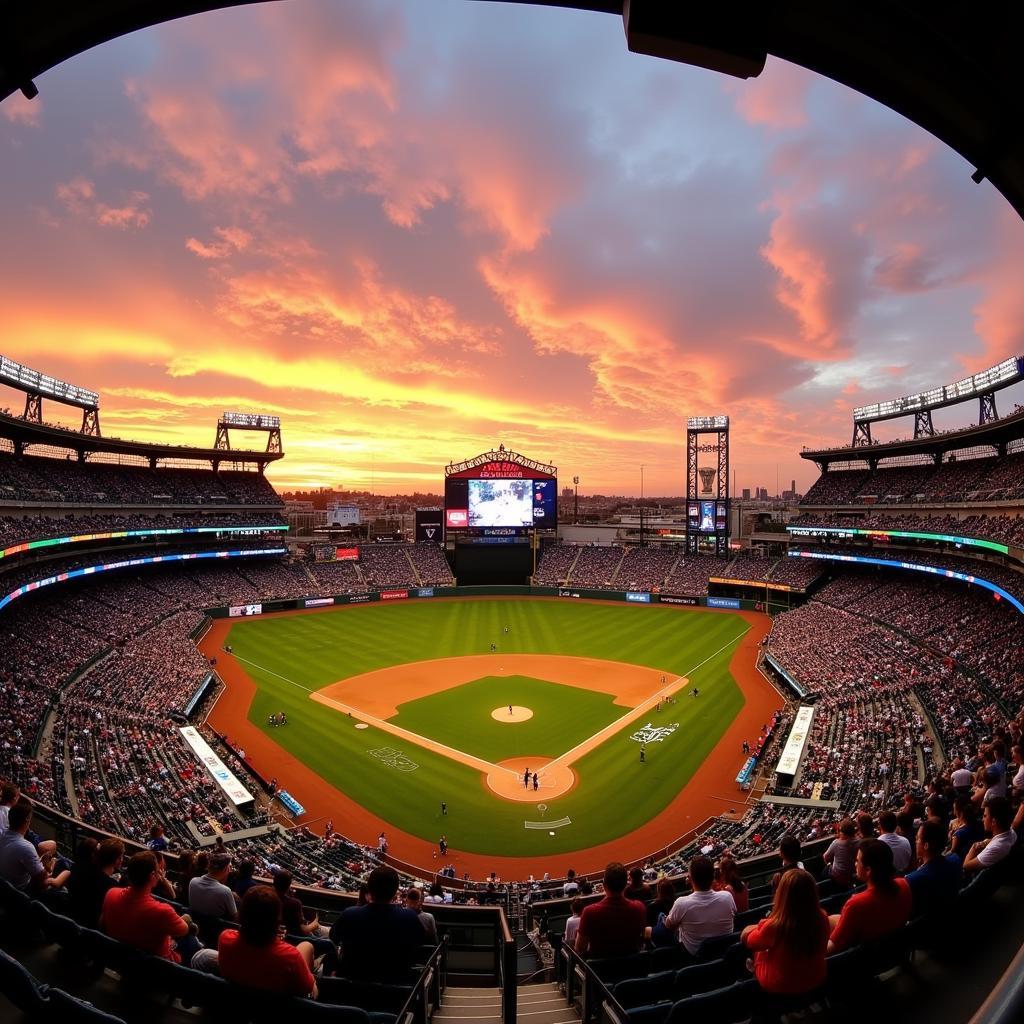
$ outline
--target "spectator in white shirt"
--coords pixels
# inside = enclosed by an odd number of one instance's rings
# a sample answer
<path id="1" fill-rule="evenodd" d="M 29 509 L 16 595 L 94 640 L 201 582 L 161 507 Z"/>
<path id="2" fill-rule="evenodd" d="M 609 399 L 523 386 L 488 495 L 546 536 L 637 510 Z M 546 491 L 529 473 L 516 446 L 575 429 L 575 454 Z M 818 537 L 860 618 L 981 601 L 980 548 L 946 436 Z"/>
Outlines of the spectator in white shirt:
<path id="1" fill-rule="evenodd" d="M 574 948 L 575 941 L 579 926 L 582 909 L 582 900 L 579 896 L 575 896 L 570 905 L 571 915 L 566 922 L 563 944 L 570 948 Z"/>
<path id="2" fill-rule="evenodd" d="M 576 880 L 576 872 L 572 869 L 568 869 L 566 881 L 563 886 L 563 896 L 568 898 L 579 893 L 580 889 L 579 884 Z"/>
<path id="3" fill-rule="evenodd" d="M 677 929 L 679 941 L 691 956 L 695 955 L 701 944 L 705 939 L 728 934 L 733 931 L 736 906 L 732 893 L 726 890 L 716 891 L 710 890 L 714 880 L 714 863 L 706 856 L 695 856 L 689 865 L 689 878 L 694 891 L 690 894 L 677 899 L 663 923 L 667 929 Z"/>
<path id="4" fill-rule="evenodd" d="M 896 873 L 901 875 L 905 873 L 910 865 L 913 851 L 909 840 L 896 832 L 897 826 L 897 816 L 893 811 L 887 810 L 880 813 L 878 818 L 880 832 L 879 839 L 892 849 L 894 869 Z"/>
<path id="5" fill-rule="evenodd" d="M 19 788 L 15 783 L 4 780 L 0 786 L 0 835 L 2 835 L 8 830 L 8 816 L 10 808 L 17 800 L 20 794 Z"/>
<path id="6" fill-rule="evenodd" d="M 963 864 L 964 873 L 969 873 L 993 866 L 1006 858 L 1017 839 L 1017 834 L 1011 829 L 1012 809 L 1006 797 L 993 797 L 984 807 L 983 824 L 990 837 L 972 845 Z"/>

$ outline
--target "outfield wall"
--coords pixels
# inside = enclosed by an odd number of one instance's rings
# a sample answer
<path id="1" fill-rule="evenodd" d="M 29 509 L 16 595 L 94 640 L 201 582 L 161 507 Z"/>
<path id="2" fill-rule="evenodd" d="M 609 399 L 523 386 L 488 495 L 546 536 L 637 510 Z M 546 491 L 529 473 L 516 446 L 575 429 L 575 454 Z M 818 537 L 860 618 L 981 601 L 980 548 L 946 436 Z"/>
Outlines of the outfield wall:
<path id="1" fill-rule="evenodd" d="M 212 618 L 251 617 L 273 612 L 316 609 L 328 607 L 437 598 L 471 598 L 500 596 L 526 598 L 537 597 L 596 600 L 634 604 L 661 604 L 730 610 L 764 611 L 764 602 L 738 598 L 582 588 L 492 585 L 473 587 L 458 586 L 412 587 L 399 587 L 336 595 L 313 595 L 297 599 L 266 600 L 258 604 L 208 608 L 205 613 Z"/>

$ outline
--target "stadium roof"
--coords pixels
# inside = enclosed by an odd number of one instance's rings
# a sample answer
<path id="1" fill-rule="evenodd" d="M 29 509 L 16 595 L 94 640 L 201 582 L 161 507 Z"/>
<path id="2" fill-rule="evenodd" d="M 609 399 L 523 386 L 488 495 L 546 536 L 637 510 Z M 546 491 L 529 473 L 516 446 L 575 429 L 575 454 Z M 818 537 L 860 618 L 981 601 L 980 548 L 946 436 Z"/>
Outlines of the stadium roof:
<path id="1" fill-rule="evenodd" d="M 219 449 L 146 442 L 87 434 L 45 423 L 38 423 L 5 413 L 0 413 L 0 436 L 13 442 L 18 451 L 31 444 L 74 451 L 81 459 L 92 453 L 132 456 L 147 460 L 154 465 L 168 460 L 217 463 L 215 464 L 255 464 L 262 471 L 266 464 L 284 457 L 282 452 L 253 451 L 238 449 Z"/>
<path id="2" fill-rule="evenodd" d="M 1019 44 L 1024 26 L 1024 4 L 912 4 L 895 0 L 864 0 L 856 4 L 821 3 L 817 0 L 791 0 L 775 4 L 686 4 L 647 0 L 512 0 L 545 6 L 581 9 L 623 17 L 630 50 L 685 62 L 745 78 L 760 74 L 768 54 L 798 64 L 842 83 L 905 115 L 956 150 L 975 168 L 975 181 L 989 180 L 1024 218 L 1024 89 L 1021 84 Z M 19 89 L 31 98 L 37 91 L 36 77 L 73 55 L 137 29 L 203 11 L 242 5 L 235 0 L 36 0 L 32 3 L 7 3 L 0 6 L 0 101 Z"/>
<path id="3" fill-rule="evenodd" d="M 821 467 L 836 463 L 866 461 L 873 465 L 883 459 L 915 455 L 938 455 L 974 447 L 991 446 L 1003 454 L 1009 442 L 1024 438 L 1024 408 L 1011 414 L 983 424 L 912 439 L 862 445 L 822 449 L 805 449 L 800 452 L 802 458 L 815 462 Z"/>

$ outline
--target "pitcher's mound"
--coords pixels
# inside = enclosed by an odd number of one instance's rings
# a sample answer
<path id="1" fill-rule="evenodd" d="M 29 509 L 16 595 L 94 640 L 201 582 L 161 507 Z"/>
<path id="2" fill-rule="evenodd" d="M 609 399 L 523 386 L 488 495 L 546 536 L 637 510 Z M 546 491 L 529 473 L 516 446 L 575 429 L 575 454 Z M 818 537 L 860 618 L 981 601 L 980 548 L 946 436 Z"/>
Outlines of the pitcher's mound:
<path id="1" fill-rule="evenodd" d="M 532 803 L 549 800 L 562 795 L 572 789 L 576 781 L 575 772 L 567 766 L 544 767 L 546 757 L 514 758 L 500 762 L 486 777 L 486 784 L 491 791 L 508 800 Z M 524 775 L 527 768 L 534 768 L 538 773 L 538 790 L 533 790 L 532 783 L 528 786 L 524 786 Z"/>
<path id="2" fill-rule="evenodd" d="M 511 706 L 505 705 L 495 709 L 491 713 L 492 718 L 498 721 L 509 723 L 523 722 L 533 717 L 534 712 L 530 708 L 519 706 Z"/>

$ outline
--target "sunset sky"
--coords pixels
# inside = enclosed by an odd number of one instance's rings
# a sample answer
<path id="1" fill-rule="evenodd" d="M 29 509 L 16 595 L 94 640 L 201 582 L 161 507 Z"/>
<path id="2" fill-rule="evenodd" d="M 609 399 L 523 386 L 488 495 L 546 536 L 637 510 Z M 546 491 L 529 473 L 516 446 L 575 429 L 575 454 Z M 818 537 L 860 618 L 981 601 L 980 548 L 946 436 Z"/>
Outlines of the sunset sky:
<path id="1" fill-rule="evenodd" d="M 459 0 L 296 0 L 199 16 L 132 35 L 82 55 L 39 78 L 40 98 L 0 103 L 1 353 L 99 392 L 106 434 L 208 444 L 223 409 L 280 413 L 287 457 L 270 472 L 277 487 L 329 485 L 388 493 L 440 489 L 444 465 L 501 444 L 581 477 L 580 492 L 637 493 L 643 463 L 647 494 L 682 493 L 686 416 L 729 413 L 737 487 L 809 485 L 815 474 L 797 455 L 801 445 L 850 441 L 852 407 L 952 381 L 1024 350 L 1024 225 L 990 184 L 973 185 L 965 161 L 902 117 L 836 84 L 775 60 L 748 82 L 627 52 L 620 18 Z M 877 433 L 903 437 L 913 425 L 901 420 Z M 998 397 L 1003 410 L 1024 399 L 1017 389 Z M 0 386 L 0 405 L 18 406 L 19 395 Z"/>

